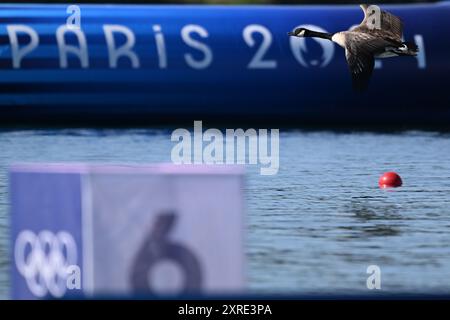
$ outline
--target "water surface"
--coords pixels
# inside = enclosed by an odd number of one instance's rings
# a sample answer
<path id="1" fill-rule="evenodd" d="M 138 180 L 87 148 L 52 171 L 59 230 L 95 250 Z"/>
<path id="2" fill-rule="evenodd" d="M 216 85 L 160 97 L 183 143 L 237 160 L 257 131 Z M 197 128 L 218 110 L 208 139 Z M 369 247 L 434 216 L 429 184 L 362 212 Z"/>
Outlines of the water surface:
<path id="1" fill-rule="evenodd" d="M 248 165 L 246 191 L 247 211 L 247 232 L 245 245 L 247 257 L 248 289 L 258 292 L 306 293 L 343 293 L 366 292 L 367 266 L 374 264 L 380 266 L 382 273 L 382 291 L 387 292 L 419 292 L 450 293 L 450 134 L 426 132 L 378 133 L 347 133 L 280 130 L 280 170 L 276 176 L 260 176 L 258 167 Z M 141 163 L 170 162 L 171 143 L 169 130 L 148 129 L 43 129 L 39 130 L 13 130 L 0 132 L 0 298 L 7 298 L 9 286 L 8 274 L 9 260 L 8 220 L 9 208 L 7 170 L 10 164 L 17 162 L 67 162 Z M 383 171 L 399 171 L 405 186 L 392 191 L 380 190 L 376 182 Z"/>

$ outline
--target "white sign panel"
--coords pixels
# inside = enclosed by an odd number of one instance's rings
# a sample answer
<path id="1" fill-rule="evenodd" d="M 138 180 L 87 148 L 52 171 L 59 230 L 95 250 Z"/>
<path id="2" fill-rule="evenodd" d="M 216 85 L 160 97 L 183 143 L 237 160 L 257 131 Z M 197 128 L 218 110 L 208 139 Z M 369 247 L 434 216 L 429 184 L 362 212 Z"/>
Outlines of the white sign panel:
<path id="1" fill-rule="evenodd" d="M 138 166 L 26 165 L 14 167 L 12 171 L 14 216 L 13 237 L 20 238 L 29 230 L 38 235 L 47 230 L 53 234 L 65 234 L 72 235 L 82 282 L 80 293 L 98 296 L 111 296 L 193 294 L 215 294 L 240 293 L 245 287 L 243 237 L 243 173 L 240 167 L 210 166 L 178 166 L 174 165 Z M 13 281 L 18 281 L 15 298 L 36 296 L 21 275 L 20 270 L 14 270 Z M 20 243 L 17 255 L 20 261 L 28 261 L 26 244 Z M 40 197 L 26 198 L 29 188 L 40 190 Z M 26 218 L 32 208 L 34 213 L 35 223 Z M 58 293 L 62 296 L 75 292 L 63 288 Z M 67 268 L 66 264 L 57 267 L 62 275 Z M 52 290 L 46 290 L 44 285 L 42 292 L 53 297 Z M 62 245 L 61 256 L 66 256 Z M 60 283 L 64 283 L 65 277 L 61 276 Z"/>

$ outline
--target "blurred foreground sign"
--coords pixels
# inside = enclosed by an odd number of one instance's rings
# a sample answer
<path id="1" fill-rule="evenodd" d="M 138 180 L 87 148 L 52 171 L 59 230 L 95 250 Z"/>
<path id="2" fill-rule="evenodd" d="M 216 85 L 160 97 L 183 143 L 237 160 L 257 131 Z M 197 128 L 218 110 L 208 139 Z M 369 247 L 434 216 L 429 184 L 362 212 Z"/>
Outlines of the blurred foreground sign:
<path id="1" fill-rule="evenodd" d="M 161 295 L 200 293 L 228 293 L 241 291 L 244 286 L 243 219 L 243 176 L 241 168 L 231 167 L 158 165 L 154 166 L 45 165 L 16 165 L 11 170 L 11 180 L 12 298 L 37 298 L 88 295 L 112 295 L 129 296 L 135 294 Z"/>

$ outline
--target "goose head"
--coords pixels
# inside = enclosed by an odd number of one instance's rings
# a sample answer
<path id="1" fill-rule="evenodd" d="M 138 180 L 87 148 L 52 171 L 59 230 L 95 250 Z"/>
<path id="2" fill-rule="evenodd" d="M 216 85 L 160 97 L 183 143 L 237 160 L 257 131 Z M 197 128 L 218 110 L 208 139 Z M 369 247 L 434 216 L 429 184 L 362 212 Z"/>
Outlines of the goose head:
<path id="1" fill-rule="evenodd" d="M 308 31 L 310 31 L 304 28 L 296 28 L 294 31 L 288 32 L 288 33 L 289 36 L 304 37 L 308 35 L 306 34 Z"/>

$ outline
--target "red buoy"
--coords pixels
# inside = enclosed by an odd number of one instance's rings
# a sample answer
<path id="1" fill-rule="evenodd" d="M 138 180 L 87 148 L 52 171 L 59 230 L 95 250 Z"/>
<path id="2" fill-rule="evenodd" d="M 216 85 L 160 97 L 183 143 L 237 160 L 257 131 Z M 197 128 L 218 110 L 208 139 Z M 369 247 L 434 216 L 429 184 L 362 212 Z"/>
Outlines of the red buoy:
<path id="1" fill-rule="evenodd" d="M 393 172 L 386 172 L 381 176 L 379 180 L 379 184 L 380 188 L 400 187 L 402 184 L 402 180 L 400 176 L 397 173 Z"/>

